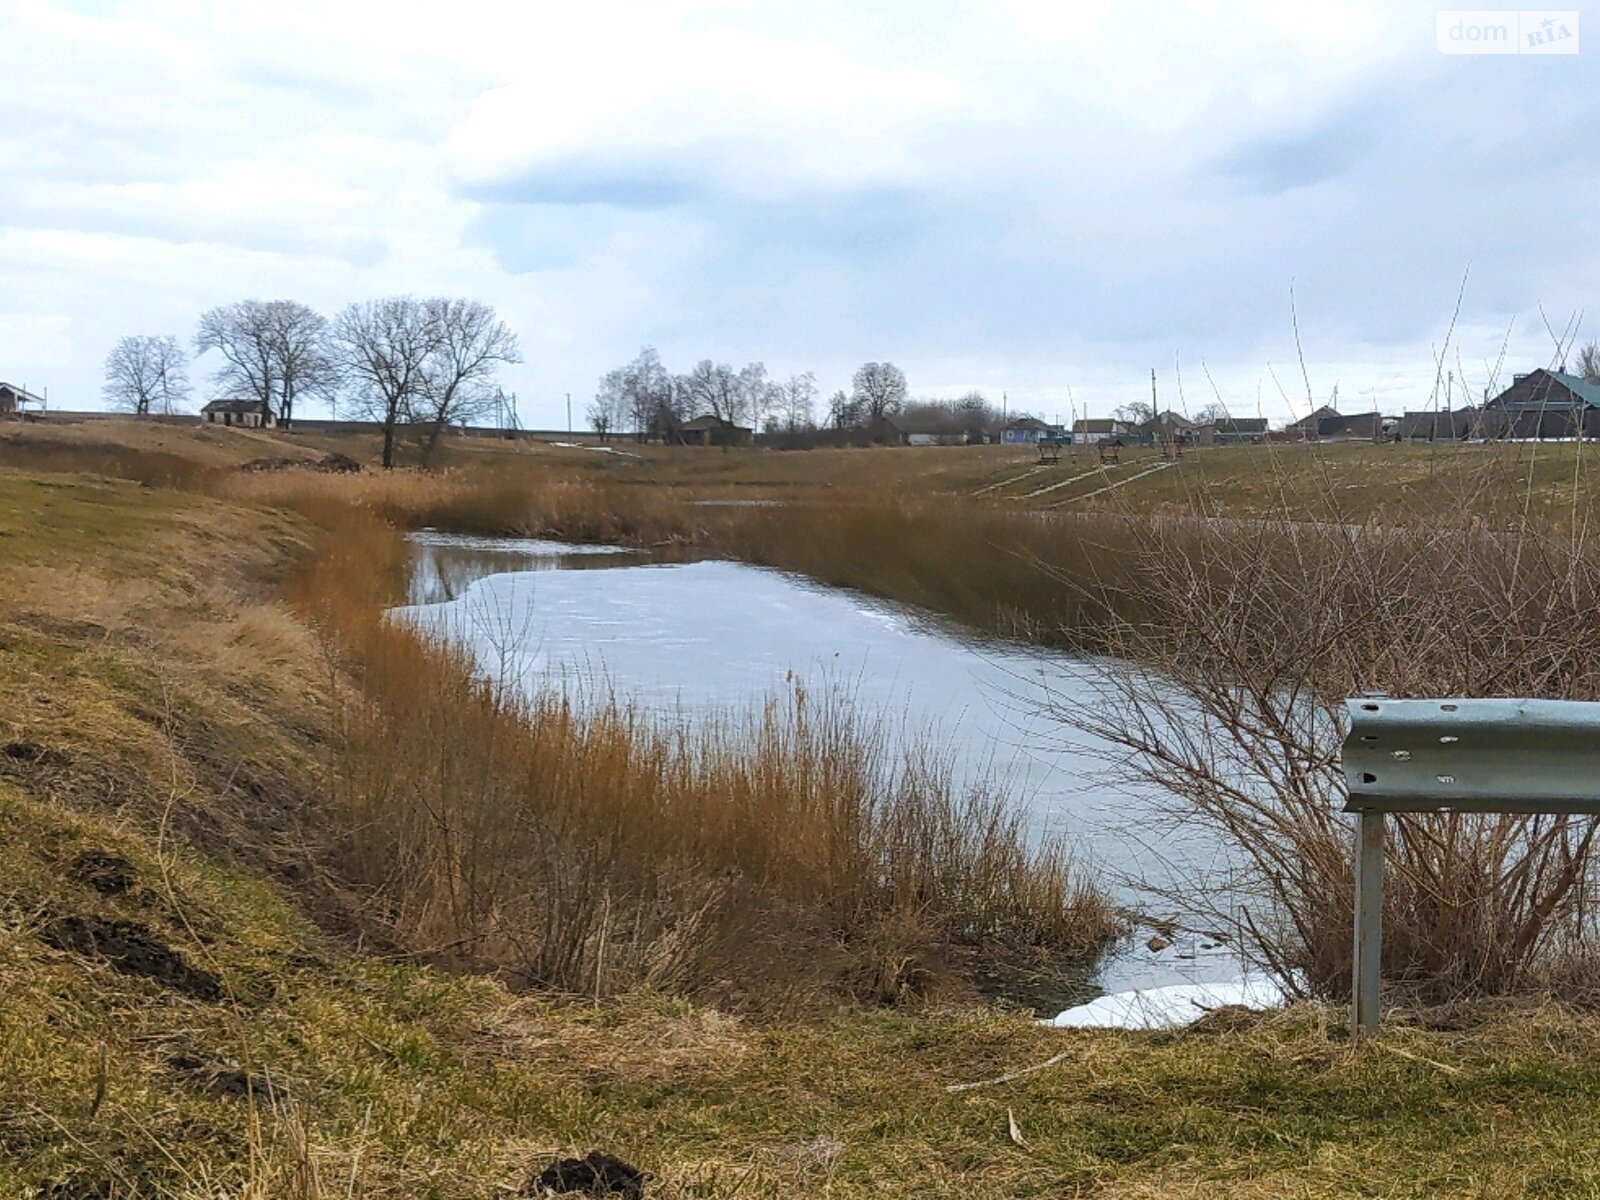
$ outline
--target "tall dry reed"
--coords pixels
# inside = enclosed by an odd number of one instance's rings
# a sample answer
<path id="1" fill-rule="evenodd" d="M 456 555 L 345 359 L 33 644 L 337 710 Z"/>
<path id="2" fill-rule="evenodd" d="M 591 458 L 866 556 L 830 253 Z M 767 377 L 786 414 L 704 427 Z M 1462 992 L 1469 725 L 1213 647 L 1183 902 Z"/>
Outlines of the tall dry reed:
<path id="1" fill-rule="evenodd" d="M 898 757 L 842 704 L 796 693 L 746 717 L 732 716 L 695 728 L 663 726 L 618 703 L 581 709 L 557 694 L 503 687 L 483 677 L 465 654 L 381 616 L 401 570 L 400 538 L 361 509 L 344 508 L 330 524 L 321 552 L 293 581 L 292 598 L 340 650 L 349 680 L 330 777 L 340 870 L 367 891 L 367 916 L 395 942 L 459 965 L 503 971 L 526 983 L 597 995 L 644 986 L 754 1008 L 822 995 L 898 1001 L 954 984 L 973 961 L 1084 964 L 1119 930 L 1115 913 L 1057 845 L 1030 848 L 1019 812 L 998 795 L 954 787 L 947 773 Z"/>
<path id="2" fill-rule="evenodd" d="M 233 474 L 214 482 L 213 489 L 232 499 L 270 506 L 287 507 L 312 515 L 341 506 L 360 508 L 399 530 L 427 528 L 486 536 L 549 537 L 576 542 L 645 545 L 694 541 L 702 534 L 699 513 L 670 494 L 561 470 L 496 466 L 474 470 L 463 468 L 434 473 L 411 470 L 349 474 L 325 474 L 304 470 Z"/>

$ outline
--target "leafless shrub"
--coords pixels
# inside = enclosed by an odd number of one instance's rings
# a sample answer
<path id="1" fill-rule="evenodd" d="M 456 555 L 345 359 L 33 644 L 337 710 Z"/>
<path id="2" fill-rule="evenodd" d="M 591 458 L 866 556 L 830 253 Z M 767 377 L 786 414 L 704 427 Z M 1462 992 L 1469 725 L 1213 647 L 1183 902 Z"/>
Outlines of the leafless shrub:
<path id="1" fill-rule="evenodd" d="M 1113 742 L 1125 770 L 1168 796 L 1169 816 L 1207 828 L 1251 867 L 1240 899 L 1253 950 L 1306 993 L 1331 997 L 1347 992 L 1351 960 L 1352 849 L 1338 764 L 1346 698 L 1371 691 L 1397 696 L 1520 696 L 1591 699 L 1600 694 L 1600 558 L 1591 542 L 1571 533 L 1495 532 L 1467 517 L 1445 527 L 1385 527 L 1374 524 L 1139 519 L 1140 562 L 1129 583 L 1156 615 L 1146 620 L 1118 619 L 1102 645 L 1111 656 L 1104 689 L 1091 703 L 1057 702 L 1061 719 Z M 1590 954 L 1595 912 L 1591 883 L 1594 821 L 1545 817 L 1437 815 L 1391 821 L 1384 968 L 1387 977 L 1432 1000 L 1561 984 Z M 1208 896 L 1189 894 L 1189 905 L 1204 908 Z"/>

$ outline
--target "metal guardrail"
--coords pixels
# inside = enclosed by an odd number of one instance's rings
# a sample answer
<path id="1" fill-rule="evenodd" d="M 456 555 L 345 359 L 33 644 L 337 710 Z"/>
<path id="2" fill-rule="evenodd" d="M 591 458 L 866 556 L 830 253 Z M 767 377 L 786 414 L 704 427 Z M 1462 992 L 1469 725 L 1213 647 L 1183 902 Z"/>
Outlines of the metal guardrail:
<path id="1" fill-rule="evenodd" d="M 1349 721 L 1341 759 L 1347 785 L 1347 812 L 1357 813 L 1352 1030 L 1358 1036 L 1376 1032 L 1379 1020 L 1385 821 L 1387 814 L 1441 812 L 1600 815 L 1600 703 L 1519 699 L 1393 699 L 1371 696 L 1347 701 Z"/>

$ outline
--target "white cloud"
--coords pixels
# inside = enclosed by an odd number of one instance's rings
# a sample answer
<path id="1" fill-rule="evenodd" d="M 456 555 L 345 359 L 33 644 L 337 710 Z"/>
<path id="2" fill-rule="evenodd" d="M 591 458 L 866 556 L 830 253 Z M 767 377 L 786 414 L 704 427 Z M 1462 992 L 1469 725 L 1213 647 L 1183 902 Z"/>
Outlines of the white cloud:
<path id="1" fill-rule="evenodd" d="M 1295 280 L 1318 385 L 1403 394 L 1432 382 L 1429 340 L 1440 335 L 1466 260 L 1475 264 L 1464 323 L 1474 360 L 1498 354 L 1498 329 L 1542 300 L 1556 312 L 1582 305 L 1600 253 L 1592 212 L 1600 113 L 1573 61 L 1447 61 L 1433 52 L 1433 9 L 1416 4 L 1175 1 L 1132 8 L 1102 0 L 816 0 L 805 7 L 752 0 L 608 0 L 582 5 L 352 0 L 151 0 L 122 7 L 18 0 L 0 10 L 9 68 L 0 145 L 0 376 L 50 380 L 62 402 L 94 403 L 104 350 L 123 332 L 188 332 L 202 307 L 247 295 L 293 295 L 325 309 L 390 290 L 470 292 L 500 306 L 522 335 L 529 361 L 507 380 L 552 419 L 605 368 L 652 340 L 672 359 L 765 357 L 778 370 L 814 368 L 837 383 L 861 357 L 900 357 L 916 388 L 945 389 L 978 380 L 1051 408 L 1116 399 L 1175 356 L 1208 361 L 1229 395 L 1283 408 L 1263 368 L 1291 360 L 1287 293 Z M 1548 355 L 1541 326 L 1518 321 L 1511 355 L 1539 363 Z"/>

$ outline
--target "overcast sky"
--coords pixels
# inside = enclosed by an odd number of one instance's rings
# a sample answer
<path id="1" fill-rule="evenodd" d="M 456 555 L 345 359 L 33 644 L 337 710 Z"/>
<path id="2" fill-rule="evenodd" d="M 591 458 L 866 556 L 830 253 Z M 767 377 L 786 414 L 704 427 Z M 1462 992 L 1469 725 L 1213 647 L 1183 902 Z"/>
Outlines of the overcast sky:
<path id="1" fill-rule="evenodd" d="M 1438 53 L 1435 4 L 1073 3 L 1056 0 L 546 3 L 329 0 L 1 0 L 0 378 L 49 392 L 53 407 L 97 407 L 104 355 L 127 332 L 191 336 L 202 309 L 244 297 L 300 299 L 330 314 L 349 301 L 398 292 L 462 294 L 492 302 L 520 335 L 527 363 L 506 373 L 528 424 L 559 427 L 570 390 L 578 420 L 600 374 L 653 343 L 676 371 L 698 359 L 763 360 L 776 375 L 812 368 L 830 392 L 864 359 L 895 360 L 917 394 L 954 394 L 975 386 L 1051 417 L 1146 397 L 1156 368 L 1163 406 L 1178 407 L 1177 364 L 1189 409 L 1213 399 L 1206 369 L 1231 410 L 1280 417 L 1307 409 L 1291 318 L 1291 288 L 1315 399 L 1339 387 L 1341 409 L 1423 407 L 1465 277 L 1450 364 L 1479 390 L 1506 344 L 1506 372 L 1549 364 L 1554 352 L 1539 307 L 1558 328 L 1588 307 L 1583 336 L 1600 333 L 1600 23 L 1587 56 L 1462 56 Z M 213 362 L 191 368 L 201 400 Z"/>

